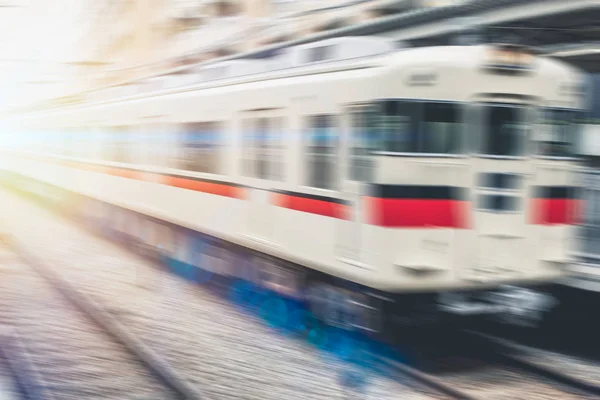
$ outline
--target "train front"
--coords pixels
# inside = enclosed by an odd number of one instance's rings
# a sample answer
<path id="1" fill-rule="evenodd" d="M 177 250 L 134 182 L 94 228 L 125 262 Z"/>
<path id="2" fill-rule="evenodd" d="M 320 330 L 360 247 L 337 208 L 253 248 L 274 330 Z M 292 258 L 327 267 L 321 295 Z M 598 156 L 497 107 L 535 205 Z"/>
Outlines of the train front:
<path id="1" fill-rule="evenodd" d="M 436 297 L 446 309 L 468 313 L 480 311 L 491 304 L 533 293 L 525 290 L 515 290 L 514 286 L 540 289 L 566 273 L 575 240 L 575 224 L 580 206 L 576 191 L 578 123 L 584 105 L 582 76 L 574 69 L 558 61 L 532 54 L 525 48 L 502 45 L 410 50 L 400 53 L 384 74 L 383 99 L 377 101 L 366 121 L 374 127 L 380 144 L 373 154 L 373 174 L 364 208 L 369 223 L 362 234 L 366 249 L 374 250 L 364 256 L 381 257 L 379 264 L 389 266 L 381 276 L 380 285 L 392 292 Z"/>

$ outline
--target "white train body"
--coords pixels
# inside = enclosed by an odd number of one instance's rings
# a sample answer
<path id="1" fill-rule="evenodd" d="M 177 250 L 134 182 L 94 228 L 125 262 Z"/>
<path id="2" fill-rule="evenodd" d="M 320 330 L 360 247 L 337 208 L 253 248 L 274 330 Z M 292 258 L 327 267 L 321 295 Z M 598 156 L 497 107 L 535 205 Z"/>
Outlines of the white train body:
<path id="1" fill-rule="evenodd" d="M 525 54 L 521 49 L 485 45 L 424 48 L 395 51 L 388 43 L 373 38 L 347 38 L 293 48 L 279 60 L 279 68 L 259 59 L 222 65 L 242 75 L 210 79 L 208 69 L 197 72 L 203 81 L 181 88 L 162 89 L 14 117 L 4 122 L 9 133 L 19 132 L 23 139 L 2 156 L 5 169 L 267 254 L 303 267 L 387 293 L 417 293 L 493 288 L 506 284 L 545 284 L 564 275 L 574 244 L 577 201 L 573 193 L 577 163 L 570 150 L 577 140 L 575 118 L 583 107 L 582 74 L 557 60 Z M 158 241 L 173 249 L 173 258 L 186 258 L 188 242 L 165 231 Z M 138 236 L 145 229 L 124 220 L 121 229 Z M 258 121 L 267 123 L 269 135 L 252 136 Z M 52 150 L 50 138 L 66 138 L 66 144 Z M 108 218 L 120 219 L 119 213 L 111 213 Z M 304 54 L 318 57 L 306 62 Z"/>

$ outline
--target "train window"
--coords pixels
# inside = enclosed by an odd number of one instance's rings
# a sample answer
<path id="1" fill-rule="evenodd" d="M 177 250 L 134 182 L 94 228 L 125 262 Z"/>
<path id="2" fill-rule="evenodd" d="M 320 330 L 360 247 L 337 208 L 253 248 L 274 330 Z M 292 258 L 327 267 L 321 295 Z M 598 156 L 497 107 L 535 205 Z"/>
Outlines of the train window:
<path id="1" fill-rule="evenodd" d="M 576 154 L 580 131 L 580 127 L 577 121 L 578 112 L 574 110 L 556 109 L 548 109 L 543 112 L 543 118 L 541 122 L 542 128 L 542 133 L 537 142 L 537 150 L 540 155 L 556 157 L 570 157 Z"/>
<path id="2" fill-rule="evenodd" d="M 181 126 L 176 124 L 172 124 L 163 122 L 152 122 L 137 128 L 132 143 L 134 145 L 130 154 L 130 162 L 138 162 L 156 166 L 180 168 L 184 163 L 185 157 L 190 155 L 185 153 L 189 148 L 185 139 L 182 148 L 178 148 L 178 133 Z M 189 132 L 183 129 L 184 139 Z"/>
<path id="3" fill-rule="evenodd" d="M 108 128 L 108 135 L 109 139 L 108 144 L 108 152 L 107 156 L 109 161 L 120 162 L 124 163 L 128 161 L 129 141 L 129 128 L 124 126 L 120 126 L 116 127 Z"/>
<path id="4" fill-rule="evenodd" d="M 84 151 L 84 141 L 86 138 L 85 132 L 83 128 L 79 127 L 79 128 L 74 129 L 71 135 L 71 140 L 69 146 L 70 156 L 75 157 L 81 157 L 85 154 Z"/>
<path id="5" fill-rule="evenodd" d="M 332 52 L 333 46 L 321 46 L 315 47 L 309 50 L 309 57 L 308 61 L 312 63 L 313 62 L 319 62 L 327 60 L 332 57 Z"/>
<path id="6" fill-rule="evenodd" d="M 254 120 L 252 132 L 253 132 L 256 153 L 255 166 L 255 177 L 261 179 L 267 179 L 269 176 L 269 148 L 268 144 L 269 140 L 270 128 L 269 120 L 266 118 L 258 118 Z"/>
<path id="7" fill-rule="evenodd" d="M 38 133 L 36 132 L 33 140 L 34 140 L 36 152 L 37 151 L 41 153 L 48 152 L 49 148 L 48 147 L 48 134 L 44 132 L 45 133 Z"/>
<path id="8" fill-rule="evenodd" d="M 56 155 L 60 155 L 62 150 L 62 135 L 60 131 L 55 131 L 50 134 L 50 139 L 51 137 L 50 143 L 49 143 L 51 151 L 50 152 Z"/>
<path id="9" fill-rule="evenodd" d="M 61 134 L 60 155 L 67 156 L 71 156 L 72 154 L 73 130 L 73 128 L 68 128 L 63 130 L 62 130 Z"/>
<path id="10" fill-rule="evenodd" d="M 118 159 L 115 159 L 115 161 L 126 163 L 130 162 L 131 158 L 131 153 L 134 147 L 133 140 L 132 142 L 133 137 L 132 132 L 132 127 L 128 126 L 121 126 L 117 128 L 118 138 L 117 136 L 118 152 Z"/>
<path id="11" fill-rule="evenodd" d="M 55 151 L 54 147 L 55 135 L 51 132 L 37 133 L 38 151 L 45 153 L 52 153 Z"/>
<path id="12" fill-rule="evenodd" d="M 65 131 L 63 130 L 59 130 L 52 133 L 54 139 L 52 143 L 53 149 L 52 153 L 53 152 L 54 154 L 59 156 L 64 154 Z"/>
<path id="13" fill-rule="evenodd" d="M 584 210 L 586 211 L 585 222 L 596 226 L 600 227 L 600 188 L 587 188 L 585 193 L 586 203 L 585 201 L 586 207 Z"/>
<path id="14" fill-rule="evenodd" d="M 252 177 L 254 176 L 255 152 L 255 140 L 253 132 L 253 118 L 246 118 L 242 120 L 242 170 L 241 172 L 243 176 Z"/>
<path id="15" fill-rule="evenodd" d="M 71 139 L 68 144 L 70 153 L 69 155 L 73 157 L 86 158 L 88 157 L 88 150 L 89 146 L 88 143 L 89 139 L 87 127 L 80 127 L 73 130 L 71 134 Z"/>
<path id="16" fill-rule="evenodd" d="M 518 210 L 520 206 L 520 199 L 514 196 L 498 195 L 481 195 L 479 199 L 479 209 L 483 211 L 500 212 L 513 212 Z"/>
<path id="17" fill-rule="evenodd" d="M 379 130 L 385 139 L 384 151 L 405 153 L 406 152 L 417 152 L 419 147 L 418 138 L 418 124 L 420 109 L 420 104 L 415 102 L 395 101 L 383 101 L 381 107 L 381 112 L 379 126 Z"/>
<path id="18" fill-rule="evenodd" d="M 327 189 L 334 189 L 335 185 L 335 169 L 337 158 L 337 150 L 338 140 L 335 130 L 334 116 L 330 115 L 316 115 L 308 117 L 309 133 L 307 151 L 308 180 L 307 184 L 312 187 Z"/>
<path id="19" fill-rule="evenodd" d="M 284 171 L 285 165 L 283 159 L 284 153 L 283 132 L 285 124 L 285 119 L 282 117 L 276 117 L 271 119 L 271 126 L 269 130 L 268 141 L 270 164 L 270 179 L 280 181 L 284 179 Z"/>
<path id="20" fill-rule="evenodd" d="M 282 180 L 284 176 L 283 170 L 284 166 L 283 157 L 283 145 L 282 134 L 284 125 L 284 121 L 283 117 L 257 117 L 244 120 L 244 145 L 243 174 L 249 177 L 253 177 L 261 179 Z"/>
<path id="21" fill-rule="evenodd" d="M 181 126 L 176 123 L 163 123 L 161 126 L 161 132 L 159 144 L 163 146 L 164 160 L 165 166 L 171 168 L 179 168 L 181 164 L 181 158 L 184 153 L 184 149 L 180 145 L 180 134 Z"/>
<path id="22" fill-rule="evenodd" d="M 183 169 L 198 172 L 213 173 L 215 174 L 220 172 L 219 166 L 219 162 L 221 127 L 221 123 L 217 122 L 197 122 L 184 124 L 184 140 Z"/>
<path id="23" fill-rule="evenodd" d="M 520 188 L 522 183 L 522 177 L 516 174 L 502 173 L 481 173 L 479 176 L 479 186 L 483 188 L 499 189 L 508 190 L 516 190 Z"/>
<path id="24" fill-rule="evenodd" d="M 95 127 L 90 127 L 86 136 L 88 139 L 87 157 L 92 159 L 101 160 L 103 156 L 105 143 L 104 144 L 102 129 Z"/>
<path id="25" fill-rule="evenodd" d="M 370 109 L 363 107 L 358 107 L 350 110 L 350 121 L 351 125 L 350 140 L 349 169 L 349 175 L 351 180 L 360 181 L 367 181 L 370 177 L 372 166 L 372 161 L 369 157 L 370 152 L 377 150 L 378 144 L 375 122 L 375 113 Z"/>
<path id="26" fill-rule="evenodd" d="M 47 144 L 48 152 L 55 155 L 60 155 L 62 151 L 62 132 L 58 131 L 53 131 L 55 132 L 48 132 L 47 135 Z"/>
<path id="27" fill-rule="evenodd" d="M 460 108 L 457 104 L 447 103 L 424 103 L 423 106 L 422 134 L 420 152 L 424 153 L 447 154 L 455 154 L 462 151 L 463 143 L 462 135 L 464 130 L 462 125 Z"/>
<path id="28" fill-rule="evenodd" d="M 67 145 L 66 147 L 67 139 L 67 131 L 63 130 L 57 133 L 56 152 L 57 155 L 66 155 L 67 153 Z"/>
<path id="29" fill-rule="evenodd" d="M 594 172 L 586 172 L 584 181 L 585 183 L 585 189 L 583 189 L 583 199 L 585 202 L 585 206 L 583 209 L 583 222 L 579 233 L 581 237 L 581 248 L 584 253 L 600 255 L 600 188 L 598 183 L 600 182 L 600 175 Z"/>
<path id="30" fill-rule="evenodd" d="M 66 146 L 66 150 L 65 155 L 72 157 L 77 157 L 81 154 L 80 145 L 81 147 L 82 135 L 81 128 L 74 128 L 69 131 L 67 135 L 65 144 Z"/>
<path id="31" fill-rule="evenodd" d="M 138 163 L 145 163 L 154 165 L 156 162 L 155 151 L 155 147 L 152 142 L 150 135 L 148 126 L 145 123 L 140 125 L 132 126 L 129 130 L 127 158 L 129 163 L 135 164 Z"/>
<path id="32" fill-rule="evenodd" d="M 525 114 L 522 107 L 503 105 L 486 105 L 483 109 L 484 111 L 482 135 L 484 136 L 482 142 L 482 154 L 500 156 L 521 156 L 524 154 L 526 141 L 526 127 Z"/>

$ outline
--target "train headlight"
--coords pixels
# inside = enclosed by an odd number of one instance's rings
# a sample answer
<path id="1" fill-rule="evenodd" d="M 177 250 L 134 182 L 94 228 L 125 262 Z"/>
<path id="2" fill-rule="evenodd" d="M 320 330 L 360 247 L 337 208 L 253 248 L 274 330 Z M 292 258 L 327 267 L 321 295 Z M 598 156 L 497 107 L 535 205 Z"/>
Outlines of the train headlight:
<path id="1" fill-rule="evenodd" d="M 492 46 L 487 52 L 485 56 L 484 67 L 489 70 L 528 70 L 532 68 L 535 58 L 527 49 L 513 46 Z"/>
<path id="2" fill-rule="evenodd" d="M 523 52 L 519 55 L 520 61 L 520 63 L 523 65 L 529 66 L 533 65 L 534 58 L 533 55 L 525 52 Z"/>

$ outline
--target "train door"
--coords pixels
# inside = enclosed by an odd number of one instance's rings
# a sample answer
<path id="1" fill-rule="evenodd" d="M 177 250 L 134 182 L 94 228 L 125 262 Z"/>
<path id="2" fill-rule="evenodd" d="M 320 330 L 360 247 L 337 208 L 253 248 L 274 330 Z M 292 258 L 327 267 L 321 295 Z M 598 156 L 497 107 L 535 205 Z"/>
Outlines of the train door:
<path id="1" fill-rule="evenodd" d="M 285 120 L 281 110 L 262 110 L 245 113 L 243 121 L 243 143 L 244 163 L 242 167 L 242 174 L 249 178 L 251 182 L 251 190 L 249 188 L 247 236 L 252 239 L 263 243 L 272 244 L 275 239 L 272 199 L 276 191 L 280 188 L 285 175 L 283 155 L 284 146 L 283 137 Z"/>
<path id="2" fill-rule="evenodd" d="M 346 216 L 338 221 L 337 248 L 338 257 L 343 261 L 361 262 L 362 231 L 364 207 L 362 200 L 365 193 L 366 185 L 372 178 L 373 161 L 370 155 L 370 150 L 373 145 L 373 110 L 372 106 L 361 104 L 347 106 L 345 113 L 345 129 L 346 133 L 344 141 L 345 168 L 341 175 L 342 179 L 341 188 L 342 196 L 346 203 Z"/>
<path id="3" fill-rule="evenodd" d="M 520 277 L 527 272 L 532 263 L 527 258 L 528 243 L 526 241 L 528 230 L 527 225 L 530 209 L 527 205 L 528 194 L 532 188 L 532 166 L 530 162 L 531 146 L 530 139 L 536 111 L 531 104 L 515 99 L 486 98 L 479 99 L 473 108 L 478 114 L 476 121 L 477 142 L 476 157 L 473 161 L 473 184 L 474 224 L 477 236 L 478 253 L 467 274 L 473 279 L 479 280 L 504 278 L 511 279 Z"/>
<path id="4" fill-rule="evenodd" d="M 581 239 L 579 252 L 584 258 L 589 259 L 600 260 L 600 172 L 591 170 L 587 170 L 583 172 L 583 195 L 584 205 L 582 218 L 584 219 L 580 222 L 580 235 Z"/>

